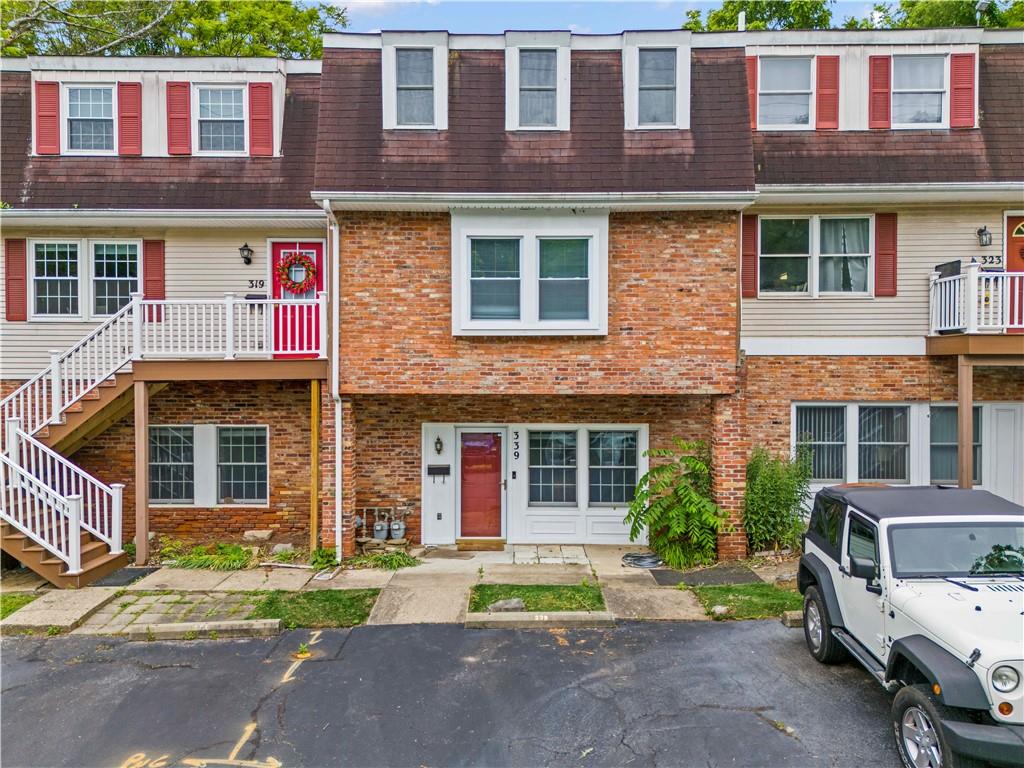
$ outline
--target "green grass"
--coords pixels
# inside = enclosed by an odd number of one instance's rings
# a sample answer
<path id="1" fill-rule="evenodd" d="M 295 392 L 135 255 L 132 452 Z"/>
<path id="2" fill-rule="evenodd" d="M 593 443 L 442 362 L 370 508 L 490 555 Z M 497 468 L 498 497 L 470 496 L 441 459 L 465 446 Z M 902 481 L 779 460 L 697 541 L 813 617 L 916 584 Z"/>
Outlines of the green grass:
<path id="1" fill-rule="evenodd" d="M 312 628 L 349 627 L 365 623 L 379 593 L 378 589 L 340 590 L 325 589 L 305 592 L 293 592 L 277 591 L 267 592 L 249 615 L 247 619 L 280 619 L 286 627 L 308 627 Z"/>
<path id="2" fill-rule="evenodd" d="M 241 570 L 250 566 L 253 560 L 253 555 L 252 551 L 237 544 L 219 544 L 194 546 L 189 550 L 181 554 L 176 558 L 175 567 L 179 568 L 200 569 L 209 569 L 219 571 Z"/>
<path id="3" fill-rule="evenodd" d="M 538 585 L 478 584 L 471 589 L 469 612 L 486 612 L 489 605 L 499 600 L 521 598 L 527 611 L 555 612 L 560 611 L 599 611 L 605 608 L 603 597 L 600 587 L 593 583 L 585 582 L 578 585 Z"/>
<path id="4" fill-rule="evenodd" d="M 4 594 L 0 594 L 0 619 L 5 618 L 22 607 L 36 599 L 40 595 L 32 593 L 8 593 Z"/>
<path id="5" fill-rule="evenodd" d="M 730 612 L 723 616 L 712 616 L 716 619 L 758 619 L 778 617 L 785 611 L 802 609 L 803 598 L 798 592 L 780 589 L 772 585 L 764 583 L 751 584 L 698 586 L 690 588 L 704 606 L 706 613 L 711 616 L 712 606 L 721 605 L 730 608 Z M 685 589 L 685 584 L 679 587 Z"/>
<path id="6" fill-rule="evenodd" d="M 387 570 L 396 570 L 420 565 L 421 561 L 403 551 L 393 551 L 389 552 L 375 552 L 350 558 L 345 561 L 345 565 L 355 568 L 375 568 Z"/>

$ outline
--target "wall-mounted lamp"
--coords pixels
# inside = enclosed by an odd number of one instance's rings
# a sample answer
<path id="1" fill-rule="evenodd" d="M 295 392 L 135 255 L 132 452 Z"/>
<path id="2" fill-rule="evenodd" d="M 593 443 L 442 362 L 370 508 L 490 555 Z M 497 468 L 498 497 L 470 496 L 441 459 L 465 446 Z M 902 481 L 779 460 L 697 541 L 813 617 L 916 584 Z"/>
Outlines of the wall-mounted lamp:
<path id="1" fill-rule="evenodd" d="M 444 448 L 444 444 L 440 436 L 437 436 L 434 443 L 434 447 L 437 454 L 439 455 L 443 452 Z"/>
<path id="2" fill-rule="evenodd" d="M 992 233 L 987 229 L 987 225 L 982 227 L 978 229 L 976 233 L 980 247 L 992 246 Z"/>
<path id="3" fill-rule="evenodd" d="M 254 252 L 247 242 L 243 246 L 239 247 L 239 253 L 242 260 L 245 265 L 249 265 L 252 263 L 252 259 Z"/>

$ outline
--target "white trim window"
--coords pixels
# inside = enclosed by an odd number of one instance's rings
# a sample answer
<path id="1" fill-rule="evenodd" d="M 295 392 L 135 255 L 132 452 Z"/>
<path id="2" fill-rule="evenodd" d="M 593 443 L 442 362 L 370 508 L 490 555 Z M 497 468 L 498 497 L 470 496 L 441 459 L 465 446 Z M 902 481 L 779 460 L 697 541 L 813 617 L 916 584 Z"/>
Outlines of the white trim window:
<path id="1" fill-rule="evenodd" d="M 265 504 L 268 500 L 268 431 L 266 427 L 233 426 L 217 428 L 218 504 Z"/>
<path id="2" fill-rule="evenodd" d="M 871 405 L 858 407 L 858 480 L 890 484 L 906 484 L 910 482 L 910 414 L 908 406 Z"/>
<path id="3" fill-rule="evenodd" d="M 141 241 L 109 238 L 84 240 L 41 239 L 29 241 L 30 320 L 50 320 L 63 319 L 84 320 L 106 317 L 116 313 L 130 301 L 131 293 L 138 291 L 142 280 Z"/>
<path id="4" fill-rule="evenodd" d="M 632 430 L 588 431 L 589 454 L 588 461 L 588 497 L 590 506 L 626 506 L 633 500 L 638 479 L 639 458 L 638 433 Z"/>
<path id="5" fill-rule="evenodd" d="M 757 120 L 759 130 L 806 130 L 814 128 L 814 80 L 812 74 L 813 57 L 759 57 Z"/>
<path id="6" fill-rule="evenodd" d="M 798 446 L 806 446 L 810 453 L 813 482 L 826 483 L 843 483 L 846 478 L 846 406 L 822 405 L 796 406 L 795 413 L 796 442 Z"/>
<path id="7" fill-rule="evenodd" d="M 941 55 L 908 55 L 892 57 L 891 120 L 892 128 L 942 128 L 948 126 L 948 106 L 947 79 L 948 56 Z"/>
<path id="8" fill-rule="evenodd" d="M 193 121 L 193 142 L 197 154 L 212 155 L 243 155 L 248 153 L 248 88 L 243 84 L 196 84 L 193 90 L 193 113 L 196 117 Z"/>
<path id="9" fill-rule="evenodd" d="M 930 483 L 935 484 L 957 485 L 958 481 L 958 406 L 931 406 L 929 415 L 930 461 Z M 973 434 L 972 439 L 973 461 L 973 483 L 979 486 L 982 482 L 982 407 L 975 405 L 973 411 Z"/>
<path id="10" fill-rule="evenodd" d="M 529 506 L 578 506 L 578 434 L 576 430 L 562 430 L 534 431 L 529 432 Z"/>
<path id="11" fill-rule="evenodd" d="M 521 33 L 522 38 L 506 36 L 506 130 L 513 131 L 552 130 L 569 131 L 570 93 L 570 50 L 568 33 Z"/>
<path id="12" fill-rule="evenodd" d="M 597 335 L 607 333 L 607 214 L 500 215 L 457 212 L 452 214 L 453 282 L 453 333 L 485 335 Z"/>
<path id="13" fill-rule="evenodd" d="M 62 151 L 66 154 L 116 154 L 116 115 L 114 87 L 107 84 L 65 84 L 60 88 L 63 101 L 61 112 L 66 116 L 66 131 L 61 131 Z"/>
<path id="14" fill-rule="evenodd" d="M 382 123 L 385 130 L 403 129 L 416 130 L 447 130 L 447 86 L 447 34 L 442 32 L 410 33 L 383 33 L 382 50 Z"/>
<path id="15" fill-rule="evenodd" d="M 873 290 L 873 215 L 815 215 L 811 216 L 759 216 L 759 235 L 758 284 L 759 296 L 794 295 L 839 297 L 844 296 L 870 296 Z"/>
<path id="16" fill-rule="evenodd" d="M 195 500 L 195 441 L 194 428 L 190 426 L 149 426 L 149 499 L 152 504 L 171 504 L 192 505 Z"/>
<path id="17" fill-rule="evenodd" d="M 622 54 L 624 121 L 626 130 L 688 129 L 690 104 L 690 58 L 689 33 L 672 32 L 623 33 L 623 50 Z M 686 36 L 681 45 L 680 35 Z"/>

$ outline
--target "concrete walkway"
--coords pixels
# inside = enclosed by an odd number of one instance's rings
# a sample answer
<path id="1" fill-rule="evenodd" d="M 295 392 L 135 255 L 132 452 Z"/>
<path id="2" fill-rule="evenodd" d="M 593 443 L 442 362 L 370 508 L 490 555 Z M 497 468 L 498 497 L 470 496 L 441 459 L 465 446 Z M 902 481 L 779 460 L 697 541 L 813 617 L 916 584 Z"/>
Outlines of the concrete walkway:
<path id="1" fill-rule="evenodd" d="M 191 622 L 211 622 L 243 620 L 250 614 L 260 598 L 243 592 L 184 592 L 165 594 L 145 594 L 135 590 L 110 601 L 86 619 L 72 634 L 129 634 L 134 628 Z"/>

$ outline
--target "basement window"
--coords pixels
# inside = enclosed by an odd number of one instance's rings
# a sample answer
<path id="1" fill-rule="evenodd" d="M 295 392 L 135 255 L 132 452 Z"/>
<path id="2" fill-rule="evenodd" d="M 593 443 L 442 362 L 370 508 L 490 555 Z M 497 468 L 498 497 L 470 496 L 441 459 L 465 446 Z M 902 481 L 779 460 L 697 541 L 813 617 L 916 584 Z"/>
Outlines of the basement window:
<path id="1" fill-rule="evenodd" d="M 261 504 L 267 502 L 267 480 L 268 470 L 267 427 L 222 427 L 217 430 L 218 448 L 218 503 L 223 504 Z"/>
<path id="2" fill-rule="evenodd" d="M 149 496 L 152 504 L 192 504 L 195 496 L 195 478 L 194 431 L 192 427 L 182 426 L 152 426 L 149 431 Z"/>

